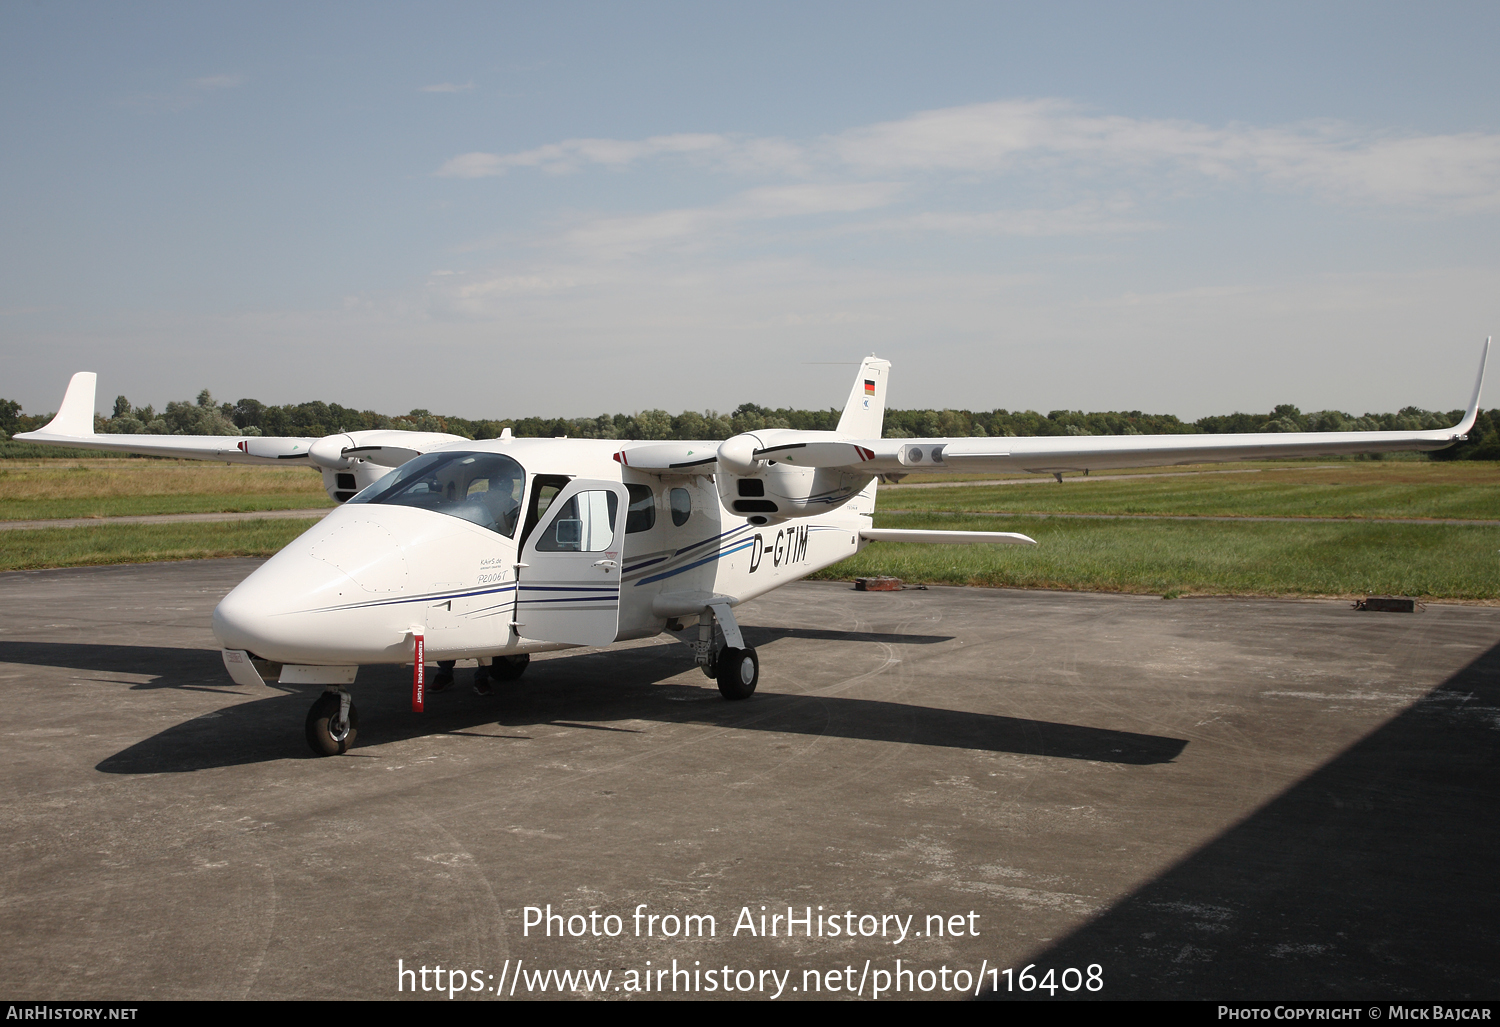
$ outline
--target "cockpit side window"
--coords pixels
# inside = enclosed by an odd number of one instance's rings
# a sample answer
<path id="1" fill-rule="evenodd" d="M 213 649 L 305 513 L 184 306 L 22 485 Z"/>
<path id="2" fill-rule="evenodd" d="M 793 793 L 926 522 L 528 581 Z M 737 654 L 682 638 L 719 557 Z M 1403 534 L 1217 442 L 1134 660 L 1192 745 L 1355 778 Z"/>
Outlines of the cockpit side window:
<path id="1" fill-rule="evenodd" d="M 557 495 L 572 479 L 565 475 L 545 475 L 539 474 L 534 477 L 520 542 L 523 547 L 528 538 Z"/>
<path id="2" fill-rule="evenodd" d="M 630 483 L 627 487 L 630 501 L 627 511 L 626 533 L 637 533 L 650 530 L 655 525 L 655 495 L 650 486 Z"/>
<path id="3" fill-rule="evenodd" d="M 440 452 L 416 458 L 383 477 L 350 500 L 351 505 L 360 503 L 408 506 L 426 509 L 467 520 L 508 537 L 514 537 L 519 520 L 525 472 L 517 462 L 508 456 L 490 453 Z"/>

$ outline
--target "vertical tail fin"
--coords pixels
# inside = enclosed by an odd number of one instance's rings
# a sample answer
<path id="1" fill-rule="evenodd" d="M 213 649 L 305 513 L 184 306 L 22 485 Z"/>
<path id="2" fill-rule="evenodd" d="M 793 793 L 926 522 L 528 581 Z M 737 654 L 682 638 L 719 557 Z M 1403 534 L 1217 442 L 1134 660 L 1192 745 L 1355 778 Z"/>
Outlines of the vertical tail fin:
<path id="1" fill-rule="evenodd" d="M 845 438 L 878 439 L 882 437 L 887 382 L 890 362 L 871 355 L 863 360 L 836 430 Z"/>

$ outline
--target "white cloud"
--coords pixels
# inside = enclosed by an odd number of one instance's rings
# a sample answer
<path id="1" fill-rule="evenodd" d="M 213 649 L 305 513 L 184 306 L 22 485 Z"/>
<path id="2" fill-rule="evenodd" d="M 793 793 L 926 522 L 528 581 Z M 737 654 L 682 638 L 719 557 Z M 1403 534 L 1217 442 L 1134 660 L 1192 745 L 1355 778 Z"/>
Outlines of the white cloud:
<path id="1" fill-rule="evenodd" d="M 586 363 L 602 382 L 636 382 L 629 407 L 730 404 L 760 396 L 815 407 L 827 397 L 801 388 L 799 375 L 752 372 L 728 389 L 712 360 L 666 382 L 641 371 L 690 352 L 755 352 L 772 368 L 878 350 L 898 361 L 901 405 L 1141 407 L 1189 415 L 1282 403 L 1370 408 L 1446 403 L 1456 341 L 1487 330 L 1497 271 L 1444 251 L 1438 270 L 1419 254 L 1370 252 L 1371 233 L 1347 232 L 1350 209 L 1380 212 L 1381 240 L 1397 241 L 1409 225 L 1428 233 L 1456 212 L 1500 209 L 1500 135 L 1372 131 L 1330 121 L 1259 127 L 1105 115 L 1060 100 L 1018 100 L 941 109 L 808 139 L 684 133 L 629 139 L 575 138 L 515 152 L 469 153 L 446 162 L 438 173 L 455 178 L 627 171 L 631 188 L 601 192 L 585 180 L 580 195 L 629 194 L 629 208 L 543 212 L 528 228 L 511 221 L 433 264 L 468 266 L 364 311 L 408 325 L 414 336 L 465 341 L 479 357 L 504 351 L 508 373 L 541 381 L 571 360 Z M 535 408 L 580 413 L 609 401 L 609 390 L 576 393 L 559 388 L 550 407 L 528 389 Z M 1411 352 L 1442 354 L 1413 369 Z M 692 175 L 690 204 L 681 199 L 685 171 Z"/>
<path id="2" fill-rule="evenodd" d="M 723 238 L 745 223 L 782 218 L 860 212 L 892 204 L 903 188 L 899 183 L 867 182 L 848 184 L 800 184 L 756 188 L 738 194 L 719 204 L 705 207 L 667 210 L 644 215 L 597 218 L 570 228 L 562 238 L 569 247 L 597 259 L 617 259 L 664 246 L 696 248 L 717 237 Z"/>
<path id="3" fill-rule="evenodd" d="M 510 308 L 518 301 L 551 296 L 578 288 L 580 280 L 569 273 L 517 273 L 502 270 L 473 272 L 435 271 L 429 277 L 425 307 L 427 314 L 440 319 L 485 319 Z"/>
<path id="4" fill-rule="evenodd" d="M 736 174 L 853 179 L 896 175 L 1001 177 L 1013 173 L 1043 171 L 1060 179 L 1126 178 L 1149 190 L 1164 173 L 1186 182 L 1264 184 L 1286 189 L 1310 191 L 1341 202 L 1468 209 L 1500 207 L 1500 135 L 1477 133 L 1426 135 L 1368 132 L 1342 123 L 1316 122 L 1270 127 L 1235 125 L 1216 127 L 1183 121 L 1095 114 L 1065 100 L 1001 100 L 929 111 L 800 143 L 780 138 L 747 138 L 713 134 L 675 134 L 639 140 L 573 139 L 515 153 L 468 153 L 447 161 L 437 175 L 477 179 L 528 166 L 557 174 L 575 172 L 592 165 L 621 169 L 659 158 L 689 158 Z"/>
<path id="5" fill-rule="evenodd" d="M 600 139 L 573 139 L 514 154 L 470 153 L 449 160 L 436 173 L 444 177 L 476 178 L 501 175 L 512 168 L 535 167 L 553 173 L 570 173 L 590 163 L 613 167 L 624 167 L 650 156 L 673 154 L 700 154 L 727 149 L 730 144 L 726 137 L 708 134 L 677 134 L 653 137 L 640 141 Z"/>
<path id="6" fill-rule="evenodd" d="M 902 217 L 873 220 L 849 227 L 848 231 L 883 232 L 935 232 L 956 235 L 1042 237 L 1122 234 L 1156 230 L 1163 226 L 1160 222 L 1133 215 L 1133 205 L 1119 202 L 1110 204 L 1086 203 L 1055 209 L 1032 208 L 968 211 L 929 211 Z"/>
<path id="7" fill-rule="evenodd" d="M 900 182 L 864 182 L 866 183 L 803 184 L 756 188 L 743 193 L 726 207 L 742 212 L 748 217 L 776 217 L 824 213 L 861 211 L 885 206 L 894 201 L 903 188 Z"/>
<path id="8" fill-rule="evenodd" d="M 1222 182 L 1263 180 L 1279 186 L 1314 191 L 1337 200 L 1379 204 L 1500 208 L 1500 135 L 1400 135 L 1364 132 L 1343 123 L 1319 122 L 1267 128 L 1239 125 L 1216 128 L 1188 122 L 1095 115 L 1060 100 L 994 102 L 934 111 L 847 132 L 827 142 L 839 162 L 857 172 L 888 175 L 900 171 L 997 174 L 1019 169 L 1039 168 L 1090 175 L 1164 171 Z"/>

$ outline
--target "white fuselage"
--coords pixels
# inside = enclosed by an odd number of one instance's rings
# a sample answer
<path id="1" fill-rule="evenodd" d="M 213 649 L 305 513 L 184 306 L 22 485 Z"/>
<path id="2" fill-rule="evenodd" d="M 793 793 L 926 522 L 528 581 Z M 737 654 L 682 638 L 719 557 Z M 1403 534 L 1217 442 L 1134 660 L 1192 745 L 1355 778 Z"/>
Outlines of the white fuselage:
<path id="1" fill-rule="evenodd" d="M 711 595 L 742 602 L 846 558 L 864 546 L 859 531 L 870 527 L 876 488 L 869 477 L 849 477 L 827 511 L 760 524 L 727 508 L 712 475 L 644 473 L 616 460 L 621 444 L 612 440 L 508 439 L 453 444 L 423 459 L 459 454 L 503 454 L 524 472 L 509 534 L 505 523 L 469 513 L 487 494 L 476 491 L 465 505 L 462 479 L 455 506 L 452 480 L 442 509 L 362 501 L 381 490 L 380 482 L 335 511 L 251 574 L 218 605 L 213 628 L 223 646 L 283 664 L 330 666 L 412 662 L 413 635 L 424 635 L 428 661 L 507 655 L 651 636 L 661 632 L 669 618 L 697 614 Z M 827 473 L 781 465 L 766 469 L 766 495 L 815 495 L 827 485 Z M 581 541 L 552 522 L 577 492 L 586 519 L 590 495 L 599 511 L 620 507 L 614 520 Z M 537 511 L 538 493 L 555 504 Z"/>

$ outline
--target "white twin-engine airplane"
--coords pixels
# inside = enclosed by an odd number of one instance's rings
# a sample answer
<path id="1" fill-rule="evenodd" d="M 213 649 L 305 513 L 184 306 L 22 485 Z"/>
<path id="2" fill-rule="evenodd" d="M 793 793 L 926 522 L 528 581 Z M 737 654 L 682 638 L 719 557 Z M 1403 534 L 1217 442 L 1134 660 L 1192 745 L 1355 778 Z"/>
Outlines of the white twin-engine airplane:
<path id="1" fill-rule="evenodd" d="M 93 434 L 95 374 L 74 374 L 57 416 L 45 428 L 15 438 L 64 446 L 249 463 L 298 463 L 320 468 L 329 494 L 342 505 L 248 576 L 218 604 L 212 621 L 229 675 L 240 684 L 283 683 L 326 686 L 306 719 L 308 743 L 317 754 L 341 754 L 356 740 L 357 715 L 348 690 L 363 664 L 413 664 L 413 710 L 425 703 L 427 660 L 443 666 L 433 686 L 450 683 L 452 660 L 477 659 L 476 688 L 521 675 L 532 653 L 680 632 L 727 700 L 748 699 L 758 684 L 758 655 L 744 641 L 734 615 L 735 606 L 841 560 L 873 541 L 1036 544 L 1016 533 L 877 529 L 872 523 L 877 483 L 921 472 L 1046 473 L 1264 458 L 1442 449 L 1465 437 L 1476 418 L 1489 344 L 1487 340 L 1471 400 L 1462 422 L 1447 430 L 1310 433 L 882 439 L 889 361 L 864 359 L 835 431 L 757 430 L 722 441 L 670 442 L 513 438 L 473 441 L 450 435 L 384 430 L 339 433 L 316 439 Z"/>

